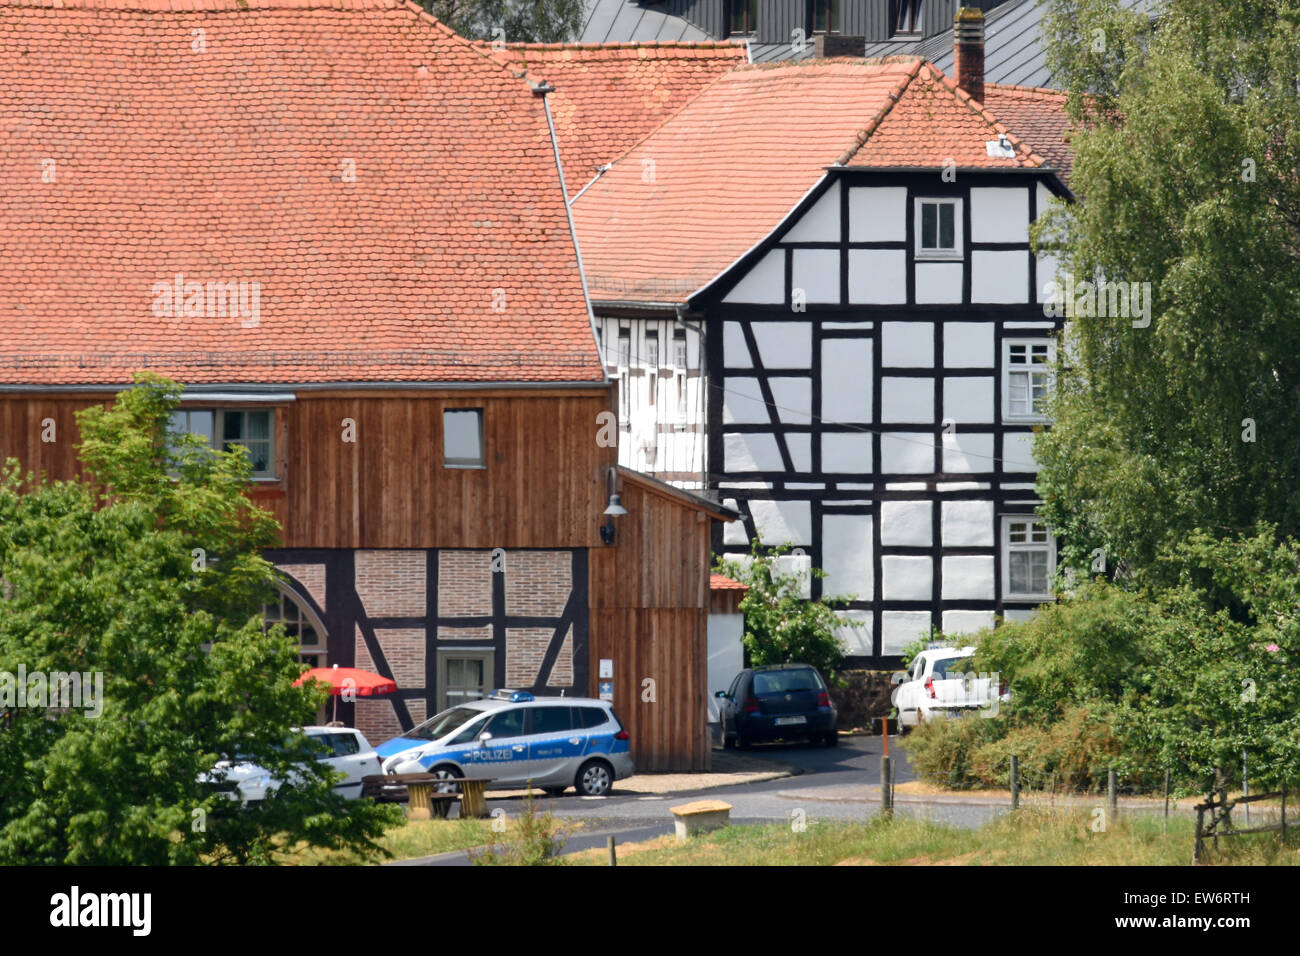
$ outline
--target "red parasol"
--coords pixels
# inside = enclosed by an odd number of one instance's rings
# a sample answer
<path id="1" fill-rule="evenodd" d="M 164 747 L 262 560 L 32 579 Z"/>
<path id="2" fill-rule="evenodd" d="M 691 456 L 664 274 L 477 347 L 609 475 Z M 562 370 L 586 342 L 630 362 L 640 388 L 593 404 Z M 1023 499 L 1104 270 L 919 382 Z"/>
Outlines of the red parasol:
<path id="1" fill-rule="evenodd" d="M 305 672 L 294 682 L 294 686 L 299 686 L 310 680 L 314 680 L 326 685 L 329 694 L 336 698 L 346 694 L 362 697 L 370 697 L 396 692 L 397 686 L 393 680 L 371 672 L 354 668 L 340 668 L 337 664 L 330 668 L 313 668 Z M 337 716 L 337 698 L 334 702 L 334 716 Z"/>

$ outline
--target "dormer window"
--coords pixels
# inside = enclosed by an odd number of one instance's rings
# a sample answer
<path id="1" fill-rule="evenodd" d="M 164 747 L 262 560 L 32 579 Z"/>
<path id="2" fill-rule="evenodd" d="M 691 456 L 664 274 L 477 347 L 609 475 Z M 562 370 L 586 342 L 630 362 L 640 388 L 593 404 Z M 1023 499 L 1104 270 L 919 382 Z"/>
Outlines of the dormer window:
<path id="1" fill-rule="evenodd" d="M 891 0 L 891 13 L 892 35 L 897 36 L 914 36 L 922 34 L 923 30 L 922 22 L 923 0 Z"/>
<path id="2" fill-rule="evenodd" d="M 812 28 L 814 33 L 841 33 L 842 15 L 841 0 L 813 0 L 813 7 Z"/>
<path id="3" fill-rule="evenodd" d="M 916 199 L 916 255 L 918 259 L 956 259 L 962 257 L 961 238 L 961 205 L 958 199 Z"/>
<path id="4" fill-rule="evenodd" d="M 729 35 L 746 34 L 756 33 L 758 0 L 730 0 Z"/>

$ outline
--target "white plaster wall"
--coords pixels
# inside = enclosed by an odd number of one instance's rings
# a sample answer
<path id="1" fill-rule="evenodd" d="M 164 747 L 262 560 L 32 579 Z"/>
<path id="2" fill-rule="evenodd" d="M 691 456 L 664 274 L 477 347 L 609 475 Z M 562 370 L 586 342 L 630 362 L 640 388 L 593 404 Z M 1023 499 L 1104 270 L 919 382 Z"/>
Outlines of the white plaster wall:
<path id="1" fill-rule="evenodd" d="M 792 255 L 792 300 L 797 300 L 798 290 L 803 289 L 805 303 L 840 303 L 840 254 L 838 250 L 813 249 L 794 249 Z"/>
<path id="2" fill-rule="evenodd" d="M 752 499 L 749 504 L 756 530 L 765 543 L 771 545 L 783 544 L 808 545 L 812 540 L 810 504 L 806 501 L 776 501 L 764 499 Z"/>
<path id="3" fill-rule="evenodd" d="M 872 519 L 870 515 L 825 514 L 822 519 L 822 568 L 828 573 L 822 584 L 824 594 L 836 596 L 852 595 L 861 600 L 872 600 L 874 590 L 872 559 Z"/>
<path id="4" fill-rule="evenodd" d="M 724 467 L 728 472 L 779 471 L 784 468 L 774 435 L 767 433 L 729 433 L 724 436 Z"/>
<path id="5" fill-rule="evenodd" d="M 829 339 L 822 342 L 821 411 L 823 421 L 835 423 L 866 423 L 872 420 L 872 392 L 873 342 L 868 339 Z"/>
<path id="6" fill-rule="evenodd" d="M 928 304 L 962 303 L 962 282 L 964 265 L 960 263 L 946 263 L 918 262 L 915 266 L 916 275 L 915 298 L 917 303 Z"/>
<path id="7" fill-rule="evenodd" d="M 885 546 L 914 546 L 929 547 L 932 542 L 932 504 L 927 501 L 884 501 L 880 503 L 881 526 L 881 544 Z"/>
<path id="8" fill-rule="evenodd" d="M 995 344 L 994 325 L 990 323 L 949 322 L 944 325 L 944 365 L 950 368 L 993 368 L 995 363 Z"/>
<path id="9" fill-rule="evenodd" d="M 1013 608 L 1007 607 L 1004 612 L 1004 619 L 1011 621 L 1026 621 L 1031 620 L 1037 613 L 1037 608 Z"/>
<path id="10" fill-rule="evenodd" d="M 928 474 L 934 472 L 934 438 L 933 434 L 900 432 L 901 433 L 883 433 L 881 437 L 881 471 L 890 474 L 898 473 L 905 474 L 921 473 Z"/>
<path id="11" fill-rule="evenodd" d="M 958 423 L 958 429 L 964 423 L 991 423 L 995 420 L 996 402 L 996 391 L 993 378 L 989 376 L 945 378 L 943 386 L 943 418 L 950 418 Z"/>
<path id="12" fill-rule="evenodd" d="M 724 363 L 725 367 L 744 368 L 752 368 L 752 360 L 739 322 L 725 322 L 723 330 L 723 343 Z"/>
<path id="13" fill-rule="evenodd" d="M 826 191 L 783 237 L 782 242 L 838 242 L 840 238 L 840 183 L 835 181 Z"/>
<path id="14" fill-rule="evenodd" d="M 882 570 L 882 597 L 888 601 L 931 601 L 933 590 L 933 561 L 930 557 L 886 555 L 881 558 Z"/>
<path id="15" fill-rule="evenodd" d="M 805 432 L 801 434 L 786 434 L 786 440 L 787 448 L 790 454 L 792 466 L 796 474 L 807 474 L 811 472 L 811 436 Z"/>
<path id="16" fill-rule="evenodd" d="M 846 656 L 870 656 L 873 652 L 873 634 L 872 617 L 870 611 L 848 610 L 840 613 L 842 618 L 861 623 L 859 627 L 845 626 L 837 628 L 835 633 L 844 643 Z"/>
<path id="17" fill-rule="evenodd" d="M 780 421 L 787 424 L 807 424 L 811 422 L 811 379 L 804 377 L 775 377 L 768 379 Z"/>
<path id="18" fill-rule="evenodd" d="M 770 422 L 767 407 L 762 398 L 761 389 L 757 378 L 727 376 L 723 381 L 723 424 L 739 423 L 750 424 L 765 424 Z"/>
<path id="19" fill-rule="evenodd" d="M 942 598 L 948 600 L 994 600 L 994 556 L 964 556 L 945 556 L 942 560 Z"/>
<path id="20" fill-rule="evenodd" d="M 1028 264 L 1030 255 L 1027 251 L 1013 250 L 972 250 L 971 303 L 1022 303 L 1028 300 L 1029 290 Z"/>
<path id="21" fill-rule="evenodd" d="M 848 290 L 849 302 L 855 304 L 897 304 L 906 302 L 906 274 L 907 262 L 905 249 L 850 249 L 848 253 Z"/>
<path id="22" fill-rule="evenodd" d="M 729 545 L 735 544 L 744 545 L 748 543 L 748 539 L 743 520 L 736 520 L 724 523 L 723 528 L 723 543 Z M 738 500 L 734 498 L 726 498 L 723 502 L 723 506 L 739 512 Z"/>
<path id="23" fill-rule="evenodd" d="M 850 189 L 849 196 L 850 241 L 906 241 L 907 189 L 902 187 L 859 187 Z"/>
<path id="24" fill-rule="evenodd" d="M 883 422 L 898 423 L 927 423 L 934 421 L 934 383 L 932 378 L 917 378 L 883 377 L 881 385 L 881 418 Z"/>
<path id="25" fill-rule="evenodd" d="M 764 255 L 724 298 L 724 302 L 771 304 L 784 302 L 785 286 L 785 255 L 783 250 L 773 249 Z"/>
<path id="26" fill-rule="evenodd" d="M 1036 280 L 1038 288 L 1038 301 L 1043 302 L 1058 297 L 1063 294 L 1064 275 L 1059 258 L 1053 255 L 1040 255 L 1038 259 L 1036 274 Z M 1056 285 L 1055 294 L 1052 288 Z"/>
<path id="27" fill-rule="evenodd" d="M 882 640 L 881 652 L 883 656 L 897 655 L 907 646 L 919 638 L 929 636 L 932 617 L 928 611 L 883 611 L 882 616 Z"/>
<path id="28" fill-rule="evenodd" d="M 821 450 L 822 468 L 824 472 L 835 474 L 872 474 L 872 436 L 868 433 L 823 433 L 821 437 Z"/>
<path id="29" fill-rule="evenodd" d="M 1031 432 L 1004 433 L 1003 442 L 1003 467 L 1005 471 L 1019 472 L 1038 471 L 1038 465 L 1033 456 L 1032 449 L 1034 436 Z"/>
<path id="30" fill-rule="evenodd" d="M 973 187 L 970 192 L 971 226 L 972 242 L 1028 242 L 1029 204 L 1029 190 L 1024 187 L 1005 188 Z"/>
<path id="31" fill-rule="evenodd" d="M 945 472 L 958 473 L 980 472 L 985 473 L 997 470 L 993 457 L 993 435 L 986 433 L 963 432 L 959 427 L 956 433 L 944 436 L 943 460 Z"/>
<path id="32" fill-rule="evenodd" d="M 1050 204 L 1055 198 L 1051 191 L 1040 182 L 1035 184 L 1036 192 L 1036 197 L 1037 215 L 1041 218 L 1047 211 Z"/>
<path id="33" fill-rule="evenodd" d="M 941 542 L 944 547 L 992 547 L 994 543 L 994 511 L 992 501 L 945 501 L 941 503 Z"/>
<path id="34" fill-rule="evenodd" d="M 801 596 L 806 599 L 811 598 L 811 558 L 805 554 L 787 554 L 778 557 L 774 562 L 778 575 L 794 577 L 798 580 Z"/>
<path id="35" fill-rule="evenodd" d="M 881 329 L 882 367 L 919 368 L 932 367 L 934 359 L 934 324 L 929 322 L 884 322 Z"/>
<path id="36" fill-rule="evenodd" d="M 709 613 L 707 620 L 707 647 L 708 651 L 707 666 L 708 684 L 707 705 L 709 722 L 717 723 L 720 719 L 714 691 L 727 690 L 735 676 L 743 669 L 743 614 Z"/>
<path id="37" fill-rule="evenodd" d="M 751 325 L 764 369 L 811 369 L 811 325 L 807 322 L 758 322 Z"/>
<path id="38" fill-rule="evenodd" d="M 994 613 L 990 611 L 950 610 L 942 612 L 942 629 L 946 635 L 954 635 L 971 634 L 988 627 L 992 627 L 994 623 Z"/>

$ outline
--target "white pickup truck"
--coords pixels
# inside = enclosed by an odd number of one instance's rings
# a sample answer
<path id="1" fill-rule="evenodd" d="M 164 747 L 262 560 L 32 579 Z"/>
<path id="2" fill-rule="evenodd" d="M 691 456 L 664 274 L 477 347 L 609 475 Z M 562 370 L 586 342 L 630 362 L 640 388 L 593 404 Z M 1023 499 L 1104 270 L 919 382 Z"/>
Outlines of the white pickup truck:
<path id="1" fill-rule="evenodd" d="M 1001 684 L 997 673 L 979 674 L 969 671 L 969 659 L 976 652 L 973 647 L 938 647 L 924 650 L 916 656 L 908 670 L 894 675 L 895 688 L 891 700 L 897 710 L 900 727 L 909 728 L 938 718 L 972 716 L 978 712 L 980 716 L 992 717 L 997 715 L 1000 702 L 1009 700 L 1009 695 Z"/>

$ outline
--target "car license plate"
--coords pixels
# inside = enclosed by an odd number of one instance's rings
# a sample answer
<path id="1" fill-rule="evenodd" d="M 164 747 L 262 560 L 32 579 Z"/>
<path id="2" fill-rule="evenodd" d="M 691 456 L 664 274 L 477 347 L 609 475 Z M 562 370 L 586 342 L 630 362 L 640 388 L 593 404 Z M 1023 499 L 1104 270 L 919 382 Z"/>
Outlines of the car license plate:
<path id="1" fill-rule="evenodd" d="M 775 724 L 779 726 L 787 725 L 806 724 L 806 717 L 802 716 L 796 716 L 794 717 L 786 717 L 776 718 Z"/>

